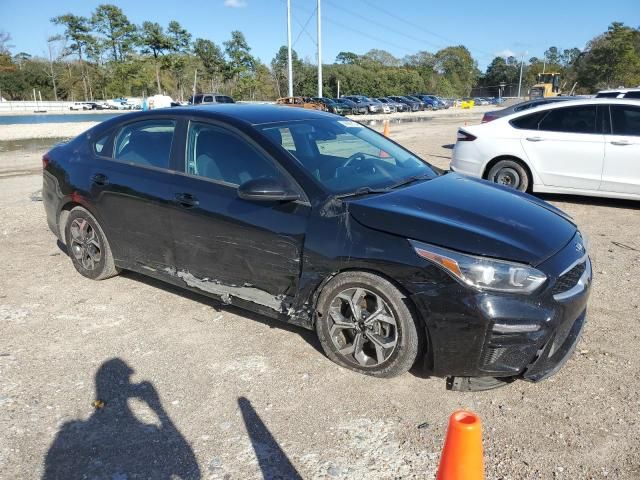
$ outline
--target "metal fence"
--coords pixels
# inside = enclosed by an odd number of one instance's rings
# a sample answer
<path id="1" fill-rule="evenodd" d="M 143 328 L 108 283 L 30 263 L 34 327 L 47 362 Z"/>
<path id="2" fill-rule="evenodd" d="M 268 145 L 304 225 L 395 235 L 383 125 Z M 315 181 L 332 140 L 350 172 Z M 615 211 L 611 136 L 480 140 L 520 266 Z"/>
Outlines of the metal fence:
<path id="1" fill-rule="evenodd" d="M 474 87 L 471 91 L 470 96 L 473 97 L 518 97 L 518 84 L 508 84 L 502 87 L 498 86 Z M 522 97 L 527 97 L 530 86 L 523 84 L 521 88 L 520 95 Z"/>
<path id="2" fill-rule="evenodd" d="M 40 111 L 55 112 L 68 111 L 75 102 L 69 101 L 0 101 L 0 113 L 17 112 L 29 112 Z"/>

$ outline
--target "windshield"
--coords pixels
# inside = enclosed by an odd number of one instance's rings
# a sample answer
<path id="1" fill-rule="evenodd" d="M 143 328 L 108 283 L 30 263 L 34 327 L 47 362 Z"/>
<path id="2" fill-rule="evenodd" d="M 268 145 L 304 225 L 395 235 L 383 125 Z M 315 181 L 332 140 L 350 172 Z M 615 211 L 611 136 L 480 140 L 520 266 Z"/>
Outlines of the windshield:
<path id="1" fill-rule="evenodd" d="M 355 191 L 364 187 L 375 189 L 391 187 L 415 177 L 433 178 L 438 175 L 431 166 L 408 151 L 390 141 L 376 132 L 350 120 L 325 118 L 277 123 L 257 126 L 267 137 L 281 146 L 294 156 L 303 167 L 332 194 L 341 194 Z"/>

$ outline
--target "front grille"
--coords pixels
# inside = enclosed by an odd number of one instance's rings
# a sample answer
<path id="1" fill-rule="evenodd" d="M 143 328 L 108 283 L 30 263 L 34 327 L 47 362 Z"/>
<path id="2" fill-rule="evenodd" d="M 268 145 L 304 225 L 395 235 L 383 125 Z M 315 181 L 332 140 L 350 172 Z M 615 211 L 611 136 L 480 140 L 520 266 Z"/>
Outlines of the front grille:
<path id="1" fill-rule="evenodd" d="M 570 270 L 558 278 L 558 279 L 552 291 L 554 295 L 565 292 L 577 285 L 580 279 L 585 271 L 586 267 L 586 259 L 580 263 L 576 265 Z"/>

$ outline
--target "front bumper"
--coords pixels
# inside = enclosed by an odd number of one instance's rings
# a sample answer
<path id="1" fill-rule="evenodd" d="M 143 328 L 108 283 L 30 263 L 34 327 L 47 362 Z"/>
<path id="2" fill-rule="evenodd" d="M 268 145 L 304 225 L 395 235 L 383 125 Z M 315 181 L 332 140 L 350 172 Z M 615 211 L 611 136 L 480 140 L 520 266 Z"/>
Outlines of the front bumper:
<path id="1" fill-rule="evenodd" d="M 586 254 L 577 252 L 575 247 L 578 235 L 555 255 L 537 267 L 548 275 L 549 279 L 541 292 L 531 296 L 476 291 L 456 283 L 445 287 L 439 285 L 436 292 L 428 288 L 411 296 L 426 325 L 429 345 L 425 359 L 425 370 L 434 376 L 520 378 L 531 381 L 540 381 L 556 373 L 572 354 L 584 327 L 592 277 L 590 261 Z"/>

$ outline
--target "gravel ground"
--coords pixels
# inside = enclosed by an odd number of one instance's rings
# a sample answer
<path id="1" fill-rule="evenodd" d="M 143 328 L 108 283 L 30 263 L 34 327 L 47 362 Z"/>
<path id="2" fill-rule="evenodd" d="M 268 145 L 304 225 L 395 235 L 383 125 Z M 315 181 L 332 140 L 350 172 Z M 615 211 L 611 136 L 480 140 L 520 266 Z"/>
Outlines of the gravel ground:
<path id="1" fill-rule="evenodd" d="M 0 179 L 0 262 L 4 267 L 0 287 L 0 479 L 61 478 L 101 478 L 115 480 L 170 477 L 219 479 L 280 478 L 382 479 L 405 478 L 433 478 L 449 414 L 461 406 L 476 411 L 483 419 L 486 469 L 488 479 L 640 479 L 640 360 L 637 352 L 640 341 L 640 203 L 554 196 L 545 198 L 571 214 L 590 237 L 595 276 L 588 321 L 576 354 L 556 376 L 537 385 L 519 381 L 498 390 L 476 393 L 447 392 L 443 380 L 409 373 L 393 380 L 377 380 L 339 368 L 323 356 L 312 333 L 268 320 L 131 273 L 97 283 L 77 274 L 47 228 L 39 193 L 42 178 L 32 172 L 42 157 L 41 152 L 24 154 L 22 167 L 11 166 Z M 391 136 L 441 167 L 446 167 L 457 127 L 470 119 L 448 118 L 391 126 Z M 139 477 L 126 474 L 134 465 L 143 470 Z M 0 168 L 10 158 L 0 155 Z"/>

